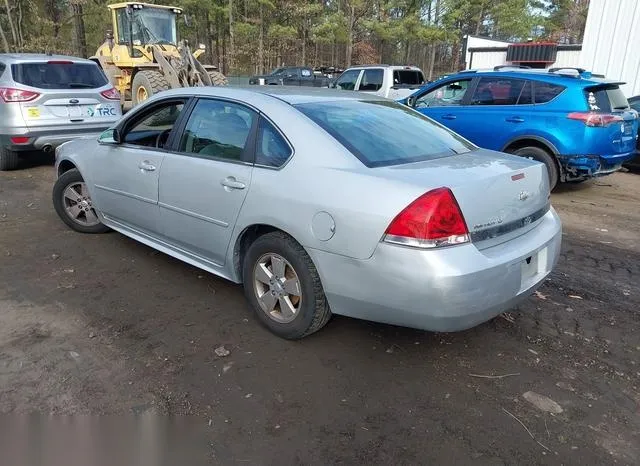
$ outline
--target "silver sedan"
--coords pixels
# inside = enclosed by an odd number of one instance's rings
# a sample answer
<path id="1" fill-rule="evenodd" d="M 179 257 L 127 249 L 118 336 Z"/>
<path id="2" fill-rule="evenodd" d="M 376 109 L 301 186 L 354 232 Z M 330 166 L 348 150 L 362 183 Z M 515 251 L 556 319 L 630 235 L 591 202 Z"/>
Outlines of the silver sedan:
<path id="1" fill-rule="evenodd" d="M 283 338 L 300 338 L 319 330 L 336 314 L 435 331 L 457 331 L 472 327 L 513 307 L 536 290 L 557 262 L 561 243 L 561 222 L 549 202 L 548 178 L 543 164 L 513 156 L 482 150 L 415 111 L 385 99 L 361 94 L 323 90 L 275 88 L 238 89 L 217 87 L 174 90 L 160 94 L 134 110 L 97 140 L 79 140 L 63 144 L 56 153 L 57 180 L 53 190 L 53 203 L 61 219 L 74 230 L 93 234 L 114 230 L 214 274 L 244 285 L 246 297 L 261 323 Z"/>

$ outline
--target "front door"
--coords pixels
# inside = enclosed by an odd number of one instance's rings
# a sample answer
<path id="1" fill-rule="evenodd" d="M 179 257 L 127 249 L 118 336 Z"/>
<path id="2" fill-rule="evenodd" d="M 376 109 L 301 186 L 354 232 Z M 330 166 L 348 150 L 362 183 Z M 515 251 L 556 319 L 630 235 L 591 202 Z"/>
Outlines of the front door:
<path id="1" fill-rule="evenodd" d="M 135 117 L 126 123 L 121 132 L 121 143 L 100 145 L 92 165 L 93 186 L 95 191 L 92 196 L 97 207 L 107 219 L 133 229 L 154 235 L 158 233 L 158 191 L 159 173 L 166 155 L 164 147 L 183 108 L 184 100 L 174 101 L 162 103 Z"/>
<path id="2" fill-rule="evenodd" d="M 453 81 L 448 81 L 434 88 L 417 97 L 414 108 L 429 117 L 458 133 L 466 137 L 465 133 L 466 125 L 465 118 L 466 112 L 463 111 L 463 105 L 466 101 L 467 93 L 471 86 L 472 79 L 460 79 Z"/>
<path id="3" fill-rule="evenodd" d="M 164 236 L 174 245 L 209 261 L 218 266 L 224 266 L 226 253 L 238 214 L 250 187 L 253 167 L 252 150 L 257 114 L 252 110 L 242 105 L 222 100 L 201 99 L 196 104 L 187 122 L 184 132 L 180 138 L 176 139 L 175 152 L 166 155 L 160 172 L 159 193 L 160 219 Z"/>

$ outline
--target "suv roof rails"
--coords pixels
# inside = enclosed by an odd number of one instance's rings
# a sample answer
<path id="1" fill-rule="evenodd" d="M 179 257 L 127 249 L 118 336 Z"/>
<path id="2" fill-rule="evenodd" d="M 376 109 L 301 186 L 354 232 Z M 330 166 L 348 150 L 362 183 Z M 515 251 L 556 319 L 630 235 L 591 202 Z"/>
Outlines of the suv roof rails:
<path id="1" fill-rule="evenodd" d="M 586 72 L 586 70 L 582 68 L 576 67 L 552 67 L 554 68 L 549 68 L 548 71 L 550 73 L 554 73 L 560 71 L 567 70 L 571 70 L 575 71 L 579 74 L 582 74 Z"/>
<path id="2" fill-rule="evenodd" d="M 527 70 L 531 69 L 531 67 L 522 65 L 498 65 L 493 68 L 494 71 L 499 71 L 505 69 L 527 69 Z"/>
<path id="3" fill-rule="evenodd" d="M 588 79 L 593 77 L 600 78 L 605 78 L 606 75 L 593 73 L 586 70 L 582 68 L 576 67 L 555 67 L 548 69 L 548 73 L 556 73 L 561 72 L 566 70 L 575 71 L 578 75 L 574 77 L 576 77 Z"/>

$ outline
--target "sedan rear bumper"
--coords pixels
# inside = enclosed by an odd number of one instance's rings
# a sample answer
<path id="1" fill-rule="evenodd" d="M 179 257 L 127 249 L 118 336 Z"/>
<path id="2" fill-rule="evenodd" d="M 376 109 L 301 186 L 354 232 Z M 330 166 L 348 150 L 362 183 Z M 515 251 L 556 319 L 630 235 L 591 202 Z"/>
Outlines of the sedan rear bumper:
<path id="1" fill-rule="evenodd" d="M 0 145 L 10 150 L 15 151 L 52 150 L 68 141 L 80 138 L 93 137 L 97 138 L 104 130 L 108 129 L 109 125 L 103 125 L 95 127 L 64 129 L 36 130 L 31 130 L 27 128 L 5 129 L 0 135 Z M 27 141 L 17 143 L 11 138 L 27 138 Z"/>
<path id="2" fill-rule="evenodd" d="M 356 260 L 316 250 L 309 250 L 320 274 L 329 303 L 333 313 L 385 323 L 441 332 L 459 331 L 478 325 L 514 307 L 537 289 L 555 266 L 559 257 L 561 242 L 561 221 L 552 208 L 534 229 L 519 237 L 482 251 L 472 244 L 427 251 L 381 243 L 369 260 Z"/>

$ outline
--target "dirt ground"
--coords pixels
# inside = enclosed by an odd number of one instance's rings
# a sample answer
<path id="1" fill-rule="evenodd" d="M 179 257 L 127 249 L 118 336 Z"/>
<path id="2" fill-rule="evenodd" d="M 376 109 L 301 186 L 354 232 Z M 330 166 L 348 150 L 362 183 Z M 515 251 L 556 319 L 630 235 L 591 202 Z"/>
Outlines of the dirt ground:
<path id="1" fill-rule="evenodd" d="M 0 176 L 0 412 L 73 414 L 134 413 L 153 417 L 172 413 L 197 428 L 202 457 L 219 464 L 472 464 L 476 465 L 581 464 L 640 464 L 640 174 L 621 173 L 593 182 L 563 187 L 552 199 L 564 222 L 564 241 L 561 262 L 538 294 L 514 311 L 472 330 L 455 334 L 437 334 L 335 317 L 323 331 L 300 342 L 279 340 L 260 327 L 245 304 L 240 287 L 214 277 L 117 234 L 85 235 L 72 232 L 57 218 L 49 198 L 54 177 L 52 165 L 34 165 Z M 562 413 L 544 412 L 522 396 L 530 391 L 549 397 L 561 406 Z M 213 350 L 224 344 L 231 354 L 220 358 Z"/>

